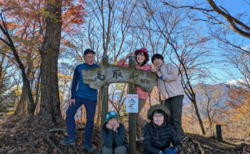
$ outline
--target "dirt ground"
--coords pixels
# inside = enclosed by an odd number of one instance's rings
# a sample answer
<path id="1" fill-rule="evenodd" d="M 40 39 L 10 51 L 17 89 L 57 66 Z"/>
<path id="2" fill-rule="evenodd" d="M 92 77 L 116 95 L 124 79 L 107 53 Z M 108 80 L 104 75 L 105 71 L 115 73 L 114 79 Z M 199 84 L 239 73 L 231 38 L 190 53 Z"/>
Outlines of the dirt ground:
<path id="1" fill-rule="evenodd" d="M 88 154 L 88 152 L 82 148 L 83 144 L 83 139 L 85 131 L 84 126 L 77 126 L 77 137 L 75 146 L 71 146 L 65 147 L 60 145 L 59 142 L 67 137 L 66 129 L 65 124 L 55 125 L 51 123 L 46 122 L 40 123 L 35 123 L 33 118 L 25 117 L 26 118 L 7 117 L 7 119 L 0 119 L 0 154 L 71 154 L 77 153 L 80 154 Z M 211 137 L 205 137 L 200 135 L 194 134 L 188 134 L 190 141 L 183 143 L 183 150 L 180 154 L 197 154 L 201 153 L 206 154 L 250 154 L 250 141 L 241 140 L 237 139 L 225 139 L 221 142 L 217 141 Z M 100 154 L 100 147 L 98 146 L 100 142 L 100 127 L 96 125 L 94 127 L 92 143 L 93 146 L 98 149 L 93 154 Z M 137 154 L 143 153 L 142 146 L 142 141 L 137 143 L 138 150 Z M 6 120 L 8 122 L 3 122 Z"/>

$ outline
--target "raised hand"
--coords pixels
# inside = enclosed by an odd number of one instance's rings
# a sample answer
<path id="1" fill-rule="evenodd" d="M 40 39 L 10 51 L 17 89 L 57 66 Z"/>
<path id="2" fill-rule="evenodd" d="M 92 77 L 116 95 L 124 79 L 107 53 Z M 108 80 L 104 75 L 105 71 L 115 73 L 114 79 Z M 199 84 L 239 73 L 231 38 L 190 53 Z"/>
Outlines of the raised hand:
<path id="1" fill-rule="evenodd" d="M 152 64 L 151 71 L 153 72 L 157 72 L 157 68 Z"/>
<path id="2" fill-rule="evenodd" d="M 126 59 L 130 56 L 131 56 L 135 55 L 133 53 L 129 53 L 126 55 Z"/>
<path id="3" fill-rule="evenodd" d="M 72 105 L 72 104 L 75 105 L 75 99 L 71 99 L 69 103 L 69 107 L 73 106 Z"/>
<path id="4" fill-rule="evenodd" d="M 114 126 L 113 130 L 115 131 L 120 127 L 119 123 L 118 123 Z"/>
<path id="5" fill-rule="evenodd" d="M 107 123 L 106 125 L 107 129 L 112 129 L 112 126 L 111 125 Z"/>

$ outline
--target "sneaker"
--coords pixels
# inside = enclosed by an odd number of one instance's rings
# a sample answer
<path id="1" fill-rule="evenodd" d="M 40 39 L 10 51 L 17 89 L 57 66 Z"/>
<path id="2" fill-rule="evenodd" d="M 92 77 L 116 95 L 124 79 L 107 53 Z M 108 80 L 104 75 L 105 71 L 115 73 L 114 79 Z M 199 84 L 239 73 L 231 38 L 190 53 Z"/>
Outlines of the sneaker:
<path id="1" fill-rule="evenodd" d="M 94 152 L 95 150 L 95 148 L 91 145 L 85 145 L 84 144 L 83 149 L 85 149 L 89 152 Z"/>
<path id="2" fill-rule="evenodd" d="M 60 144 L 65 146 L 70 145 L 75 145 L 75 139 L 71 139 L 67 138 L 67 139 L 60 141 Z"/>

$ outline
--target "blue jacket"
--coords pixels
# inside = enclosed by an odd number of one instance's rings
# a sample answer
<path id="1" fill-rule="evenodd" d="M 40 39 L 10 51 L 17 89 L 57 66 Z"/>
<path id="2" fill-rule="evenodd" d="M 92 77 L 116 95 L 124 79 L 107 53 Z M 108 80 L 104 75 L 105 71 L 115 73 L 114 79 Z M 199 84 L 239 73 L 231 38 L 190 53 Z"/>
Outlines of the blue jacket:
<path id="1" fill-rule="evenodd" d="M 84 69 L 91 69 L 99 67 L 100 66 L 96 64 L 90 65 L 86 64 L 88 63 L 85 63 L 78 65 L 75 69 L 72 82 L 71 95 L 71 99 L 75 99 L 76 96 L 83 98 L 86 98 L 92 100 L 97 100 L 97 97 L 98 93 L 96 89 L 94 89 L 90 88 L 88 84 L 84 84 L 82 76 L 82 74 L 81 70 Z"/>

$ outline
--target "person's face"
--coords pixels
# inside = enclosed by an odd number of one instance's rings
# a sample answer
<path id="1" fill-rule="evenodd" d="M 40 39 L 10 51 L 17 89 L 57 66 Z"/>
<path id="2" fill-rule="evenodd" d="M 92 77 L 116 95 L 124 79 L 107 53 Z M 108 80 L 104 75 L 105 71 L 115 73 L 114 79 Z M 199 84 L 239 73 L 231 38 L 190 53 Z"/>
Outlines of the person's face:
<path id="1" fill-rule="evenodd" d="M 111 118 L 110 120 L 109 118 L 108 124 L 110 124 L 112 128 L 118 123 L 118 120 L 115 118 Z"/>
<path id="2" fill-rule="evenodd" d="M 137 62 L 141 64 L 146 60 L 146 58 L 143 52 L 139 52 L 136 56 Z"/>
<path id="3" fill-rule="evenodd" d="M 89 65 L 93 65 L 94 61 L 94 59 L 95 55 L 91 52 L 87 53 L 84 57 L 85 62 Z"/>
<path id="4" fill-rule="evenodd" d="M 160 113 L 154 113 L 153 118 L 153 120 L 156 125 L 161 126 L 163 124 L 164 120 L 164 115 Z"/>
<path id="5" fill-rule="evenodd" d="M 163 63 L 162 59 L 155 58 L 153 61 L 154 66 L 158 66 L 156 67 L 159 68 L 161 67 Z"/>

